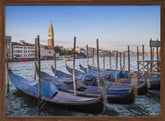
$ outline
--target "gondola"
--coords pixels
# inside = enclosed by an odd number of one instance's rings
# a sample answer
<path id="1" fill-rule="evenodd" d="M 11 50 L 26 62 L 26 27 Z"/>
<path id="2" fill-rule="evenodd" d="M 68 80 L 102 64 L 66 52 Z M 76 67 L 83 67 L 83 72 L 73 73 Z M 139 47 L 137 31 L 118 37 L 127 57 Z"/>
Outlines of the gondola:
<path id="1" fill-rule="evenodd" d="M 97 77 L 93 76 L 93 75 L 82 72 L 76 69 L 75 70 L 76 79 L 81 82 L 85 85 L 90 86 L 98 86 Z M 131 88 L 133 87 L 127 84 L 114 83 L 110 82 L 112 81 L 104 80 L 106 87 L 106 89 L 117 90 L 127 90 Z M 59 70 L 56 70 L 56 76 L 60 78 L 66 77 L 69 78 L 73 78 L 72 75 L 71 75 L 66 73 Z M 67 71 L 71 73 L 72 74 L 73 70 L 73 69 L 66 65 L 66 67 Z M 54 72 L 54 67 L 52 66 L 51 66 L 53 74 Z"/>
<path id="2" fill-rule="evenodd" d="M 153 76 L 149 77 L 150 85 L 148 88 L 151 90 L 160 90 L 160 76 L 158 77 L 151 77 Z M 141 94 L 145 94 L 145 90 L 147 89 L 144 89 L 145 85 L 147 85 L 147 81 L 146 83 L 144 80 L 144 76 L 140 77 L 139 76 L 138 83 L 139 85 L 143 84 L 139 93 L 141 96 Z M 126 83 L 131 84 L 131 80 L 129 79 L 121 78 L 124 77 L 122 73 L 120 74 L 122 75 L 118 76 L 118 80 L 123 80 L 122 83 Z M 89 73 L 91 73 L 98 74 L 96 73 L 97 71 L 92 69 L 90 65 Z M 80 65 L 80 69 L 84 71 L 85 72 L 87 72 L 87 68 L 84 67 Z M 102 73 L 107 73 L 110 71 L 102 71 Z M 145 82 L 146 84 L 144 84 Z M 142 92 L 144 93 L 141 93 Z"/>
<path id="3" fill-rule="evenodd" d="M 147 94 L 148 90 L 147 81 L 142 81 L 142 79 L 138 79 L 137 90 L 138 88 L 138 95 L 142 95 Z M 120 78 L 120 79 L 117 80 L 116 83 L 119 84 L 119 83 L 120 82 L 120 84 L 127 84 L 131 85 L 131 79 L 127 79 L 123 78 L 125 79 Z M 81 75 L 85 74 L 83 73 L 85 72 L 82 72 L 78 70 L 75 69 L 75 73 L 80 76 Z M 73 68 L 71 68 L 66 65 L 66 69 L 71 73 L 73 72 L 72 69 Z M 108 74 L 111 75 L 111 79 L 110 81 L 115 81 L 115 79 L 112 75 L 113 74 Z M 91 74 L 90 71 L 89 74 Z M 97 75 L 94 76 L 97 77 Z M 87 73 L 85 73 L 86 74 L 87 76 Z M 85 68 L 84 66 L 83 68 Z M 119 80 L 121 81 L 119 81 L 118 80 Z"/>
<path id="4" fill-rule="evenodd" d="M 117 72 L 118 75 L 117 76 L 121 78 L 123 78 L 126 77 L 124 78 L 128 77 L 128 71 L 122 72 L 124 71 L 118 70 L 117 69 L 118 73 Z M 99 70 L 101 73 L 106 71 L 113 72 L 111 73 L 115 72 L 116 72 L 116 70 L 110 69 L 105 69 L 99 68 Z M 90 65 L 88 65 L 88 66 L 89 69 L 96 70 L 97 72 L 98 68 L 96 67 L 94 67 Z M 81 65 L 82 64 L 78 65 L 81 66 Z M 86 71 L 86 70 L 87 69 L 83 70 Z M 117 73 L 115 73 L 115 74 L 116 74 Z M 114 76 L 115 76 L 115 75 L 114 74 Z"/>
<path id="5" fill-rule="evenodd" d="M 73 110 L 87 113 L 98 114 L 102 113 L 104 110 L 105 104 L 103 103 L 104 99 L 103 100 L 103 95 L 100 95 L 96 98 L 88 97 L 76 96 L 72 94 L 64 92 L 65 91 L 59 91 L 53 83 L 46 81 L 41 81 L 41 99 L 46 102 L 52 104 L 52 106 L 57 106 L 61 108 L 66 108 L 70 110 Z M 35 98 L 38 98 L 38 81 L 36 80 L 30 81 L 16 74 L 14 74 L 10 69 L 8 76 L 9 74 L 9 78 L 12 83 L 17 89 L 25 94 Z"/>
<path id="6" fill-rule="evenodd" d="M 135 99 L 134 91 L 132 86 L 119 84 L 111 83 L 108 84 L 110 85 L 106 85 L 105 89 L 105 93 L 107 97 L 108 103 L 123 104 L 130 104 L 134 103 Z M 56 78 L 44 72 L 41 72 L 41 78 L 44 80 L 49 81 L 53 81 L 53 82 L 55 85 L 59 83 L 60 82 L 64 82 L 64 80 L 67 80 L 65 84 L 64 85 L 68 84 L 69 79 L 71 84 L 73 83 L 72 80 L 73 79 L 72 75 L 64 73 L 64 72 L 57 70 L 56 71 L 56 76 L 59 78 Z M 99 88 L 95 85 L 96 86 L 92 85 L 88 86 L 84 85 L 83 84 L 79 79 L 78 80 L 76 75 L 76 85 L 78 92 L 79 90 L 82 91 L 77 94 L 85 96 L 90 96 L 94 97 L 98 95 L 100 92 L 99 93 Z M 73 90 L 73 86 L 72 88 L 68 89 L 68 91 L 69 91 Z M 54 71 L 54 69 L 52 66 L 52 71 Z M 68 85 L 67 89 L 69 87 Z M 80 89 L 85 89 L 83 90 Z M 82 79 L 84 79 L 83 77 Z M 58 85 L 57 87 L 59 87 Z"/>
<path id="7" fill-rule="evenodd" d="M 116 74 L 116 71 L 112 70 L 107 71 L 103 71 L 102 69 L 100 70 L 99 70 L 101 75 L 110 75 L 110 74 L 114 76 L 115 78 Z M 93 74 L 91 75 L 97 76 L 97 68 L 96 67 L 92 68 L 92 67 L 88 65 L 88 73 Z M 122 71 L 121 70 L 117 70 L 117 78 L 119 78 L 126 77 Z M 83 67 L 80 63 L 79 67 L 80 65 L 80 69 L 86 73 L 87 73 L 87 68 Z"/>

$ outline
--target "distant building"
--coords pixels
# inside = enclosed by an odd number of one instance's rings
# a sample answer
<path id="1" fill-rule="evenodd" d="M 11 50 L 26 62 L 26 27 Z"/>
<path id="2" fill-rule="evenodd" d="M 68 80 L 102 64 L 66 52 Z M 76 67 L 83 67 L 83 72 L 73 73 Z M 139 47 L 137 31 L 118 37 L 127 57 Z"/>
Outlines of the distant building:
<path id="1" fill-rule="evenodd" d="M 42 59 L 52 59 L 54 56 L 54 51 L 52 47 L 50 46 L 44 45 L 40 45 L 40 54 Z M 56 56 L 58 55 L 57 53 Z"/>
<path id="2" fill-rule="evenodd" d="M 88 47 L 88 55 L 89 59 L 91 57 L 93 57 L 93 49 L 94 51 L 94 55 L 98 54 L 97 53 L 97 52 L 96 48 Z M 83 54 L 87 55 L 87 48 L 86 47 L 82 47 L 82 50 L 83 48 L 85 53 Z"/>
<path id="3" fill-rule="evenodd" d="M 12 43 L 11 38 L 10 36 L 6 36 L 5 38 L 7 43 L 8 55 L 8 59 L 11 60 L 27 59 L 29 59 L 30 60 L 35 58 L 35 44 L 28 43 L 23 40 L 20 40 L 19 44 L 18 42 L 13 42 Z M 54 56 L 54 48 L 53 50 L 52 46 L 44 45 L 40 45 L 40 55 L 41 59 L 52 59 Z M 61 46 L 58 46 L 60 49 L 64 47 Z M 58 52 L 56 55 L 57 56 L 59 56 Z"/>
<path id="4" fill-rule="evenodd" d="M 77 48 L 74 50 L 78 53 L 82 53 L 86 54 L 86 50 L 83 48 Z"/>
<path id="5" fill-rule="evenodd" d="M 49 26 L 48 33 L 48 46 L 54 46 L 54 32 L 52 24 L 52 23 L 51 21 Z"/>
<path id="6" fill-rule="evenodd" d="M 65 48 L 66 51 L 70 51 L 74 49 L 72 48 Z"/>
<path id="7" fill-rule="evenodd" d="M 35 58 L 35 45 L 34 44 L 26 43 L 26 42 L 21 40 L 20 43 L 16 42 L 12 42 L 12 49 L 11 47 L 12 51 L 12 59 L 18 59 L 27 58 L 25 59 Z"/>
<path id="8" fill-rule="evenodd" d="M 122 52 L 126 55 L 124 56 L 128 56 L 128 51 L 127 51 Z M 134 55 L 133 54 L 133 52 L 131 51 L 129 51 L 130 56 Z"/>
<path id="9" fill-rule="evenodd" d="M 88 47 L 88 56 L 89 58 L 93 57 L 93 50 L 94 52 L 94 56 L 98 55 L 97 54 L 97 49 L 92 47 Z M 99 49 L 99 56 L 102 57 L 103 57 L 104 54 L 107 58 L 109 55 L 110 51 L 108 50 L 103 50 Z M 79 47 L 81 48 L 76 48 L 76 52 L 80 52 L 80 51 L 86 55 L 87 55 L 87 48 L 85 47 Z M 113 56 L 113 53 L 110 55 Z"/>

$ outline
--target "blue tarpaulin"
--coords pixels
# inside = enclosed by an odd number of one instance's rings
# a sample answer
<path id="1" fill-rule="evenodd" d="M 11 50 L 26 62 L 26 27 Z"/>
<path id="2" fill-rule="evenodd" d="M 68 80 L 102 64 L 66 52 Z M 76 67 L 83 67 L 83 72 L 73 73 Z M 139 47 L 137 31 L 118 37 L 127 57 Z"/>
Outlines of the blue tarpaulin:
<path id="1" fill-rule="evenodd" d="M 11 82 L 12 82 L 14 86 L 20 90 L 22 90 L 22 91 L 30 93 L 36 96 L 38 96 L 38 82 L 39 81 L 35 80 L 30 81 L 20 76 L 10 72 L 9 74 L 9 78 Z M 57 91 L 58 93 L 58 90 L 54 84 L 50 82 L 45 81 L 41 81 L 41 97 L 45 97 L 49 98 L 53 96 Z"/>
<path id="2" fill-rule="evenodd" d="M 100 73 L 100 75 L 105 76 L 109 74 L 112 74 L 115 78 L 116 74 L 116 71 L 99 71 Z M 98 71 L 96 70 L 90 69 L 89 67 L 89 73 L 95 76 L 97 76 Z M 120 78 L 120 75 L 124 75 L 122 71 L 117 71 L 117 78 Z M 86 68 L 82 66 L 79 68 L 83 71 L 87 73 L 87 68 Z"/>

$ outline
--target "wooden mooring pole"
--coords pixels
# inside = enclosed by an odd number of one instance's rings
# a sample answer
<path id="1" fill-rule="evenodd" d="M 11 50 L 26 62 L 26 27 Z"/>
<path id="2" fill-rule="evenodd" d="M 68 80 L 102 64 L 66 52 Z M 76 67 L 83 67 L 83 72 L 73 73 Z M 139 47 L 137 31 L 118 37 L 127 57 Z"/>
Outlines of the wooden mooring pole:
<path id="1" fill-rule="evenodd" d="M 152 62 L 152 67 L 151 74 L 152 74 L 154 67 L 153 68 L 154 64 L 154 47 L 152 50 L 152 60 L 151 64 Z"/>
<path id="2" fill-rule="evenodd" d="M 56 49 L 54 45 L 54 75 L 56 78 Z"/>
<path id="3" fill-rule="evenodd" d="M 122 62 L 121 57 L 121 51 L 120 53 L 120 70 L 122 70 L 122 65 L 121 60 Z"/>
<path id="4" fill-rule="evenodd" d="M 116 60 L 115 58 L 116 66 L 116 73 L 115 80 L 117 80 L 117 76 L 118 64 L 118 51 L 116 51 Z"/>
<path id="5" fill-rule="evenodd" d="M 145 71 L 144 64 L 144 45 L 142 45 L 142 50 L 143 62 L 143 76 Z"/>
<path id="6" fill-rule="evenodd" d="M 130 49 L 128 45 L 128 78 L 130 78 Z"/>
<path id="7" fill-rule="evenodd" d="M 109 52 L 109 60 L 110 70 L 112 70 L 111 63 L 111 52 Z"/>
<path id="8" fill-rule="evenodd" d="M 86 45 L 86 49 L 87 59 L 87 73 L 89 73 L 89 66 L 88 68 L 89 63 L 88 50 L 88 45 Z"/>
<path id="9" fill-rule="evenodd" d="M 150 73 L 152 73 L 152 66 L 153 58 L 153 54 L 152 47 L 150 47 L 150 56 L 151 60 L 150 65 Z M 149 40 L 152 41 L 152 40 L 153 39 Z"/>
<path id="10" fill-rule="evenodd" d="M 156 48 L 156 59 L 157 63 L 156 61 L 157 67 L 157 73 L 159 71 L 158 66 L 159 57 L 158 46 Z M 158 44 L 158 38 L 157 40 L 157 46 Z"/>
<path id="11" fill-rule="evenodd" d="M 40 111 L 41 101 L 41 85 L 40 72 L 40 37 L 41 36 L 37 35 L 37 43 L 38 47 L 37 45 L 38 49 L 38 108 Z"/>
<path id="12" fill-rule="evenodd" d="M 34 80 L 36 80 L 36 66 L 37 54 L 37 38 L 35 38 L 35 53 L 34 66 Z"/>
<path id="13" fill-rule="evenodd" d="M 155 51 L 154 53 L 154 47 L 152 50 L 153 55 L 152 53 L 152 61 L 154 61 L 154 59 L 155 53 L 154 55 Z"/>
<path id="14" fill-rule="evenodd" d="M 73 49 L 74 47 L 73 52 L 73 83 L 74 91 L 74 95 L 76 95 L 76 85 L 75 72 L 75 55 L 76 41 L 76 37 L 74 37 L 74 45 Z"/>
<path id="15" fill-rule="evenodd" d="M 139 76 L 139 49 L 137 45 L 137 73 Z"/>
<path id="16" fill-rule="evenodd" d="M 92 65 L 94 69 L 94 47 L 93 49 L 93 56 Z"/>
<path id="17" fill-rule="evenodd" d="M 105 53 L 103 51 L 103 71 L 105 71 Z"/>
<path id="18" fill-rule="evenodd" d="M 99 42 L 98 38 L 96 41 L 97 45 L 96 49 L 97 47 L 97 62 L 98 74 L 98 87 L 100 87 L 100 78 L 99 65 L 99 44 L 98 40 Z"/>
<path id="19" fill-rule="evenodd" d="M 8 72 L 8 54 L 7 43 L 6 41 L 5 47 L 6 57 L 5 55 L 6 59 L 6 76 L 7 88 L 7 92 L 9 92 L 9 85 Z"/>
<path id="20" fill-rule="evenodd" d="M 123 52 L 123 70 L 125 74 L 125 54 Z"/>

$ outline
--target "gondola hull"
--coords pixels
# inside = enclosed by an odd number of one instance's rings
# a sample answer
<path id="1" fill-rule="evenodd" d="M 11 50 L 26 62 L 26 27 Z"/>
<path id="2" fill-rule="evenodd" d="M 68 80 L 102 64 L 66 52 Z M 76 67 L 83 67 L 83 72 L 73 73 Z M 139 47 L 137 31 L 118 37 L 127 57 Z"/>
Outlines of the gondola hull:
<path id="1" fill-rule="evenodd" d="M 151 77 L 153 76 L 149 77 L 150 82 L 150 86 L 149 90 L 160 90 L 160 77 Z M 142 79 L 144 79 L 143 75 L 141 78 Z"/>
<path id="2" fill-rule="evenodd" d="M 138 95 L 144 95 L 148 93 L 148 87 L 146 83 L 144 83 L 144 84 L 139 86 L 138 89 Z"/>
<path id="3" fill-rule="evenodd" d="M 80 103 L 75 103 L 73 104 L 65 102 L 62 103 L 62 102 L 53 101 L 53 97 L 52 100 L 46 98 L 42 98 L 41 97 L 42 101 L 46 102 L 46 104 L 51 106 L 52 107 L 53 105 L 53 108 L 61 108 L 73 111 L 83 112 L 84 113 L 99 114 L 103 113 L 105 109 L 105 105 L 102 103 L 104 102 L 103 99 L 103 95 L 99 95 L 101 96 L 96 100 L 92 102 L 91 101 L 87 102 L 86 101 L 84 105 L 84 102 Z M 38 98 L 38 97 L 35 96 L 21 90 L 20 91 L 17 87 L 17 90 L 23 94 L 25 94 L 25 95 L 36 99 L 36 103 Z"/>
<path id="4" fill-rule="evenodd" d="M 148 89 L 153 90 L 160 90 L 160 82 L 154 83 L 151 82 L 151 87 Z"/>
<path id="5" fill-rule="evenodd" d="M 144 95 L 148 93 L 148 87 L 147 82 L 139 80 L 137 81 L 140 83 L 137 87 L 138 95 Z M 131 79 L 118 79 L 120 80 L 124 80 L 124 81 L 120 83 L 124 84 L 128 84 L 131 85 Z"/>
<path id="6" fill-rule="evenodd" d="M 135 102 L 135 98 L 134 91 L 132 90 L 129 91 L 131 92 L 127 94 L 129 95 L 120 96 L 116 96 L 112 97 L 114 96 L 108 97 L 107 96 L 108 102 L 108 103 L 119 104 L 128 104 L 126 105 L 131 104 L 133 104 Z"/>

